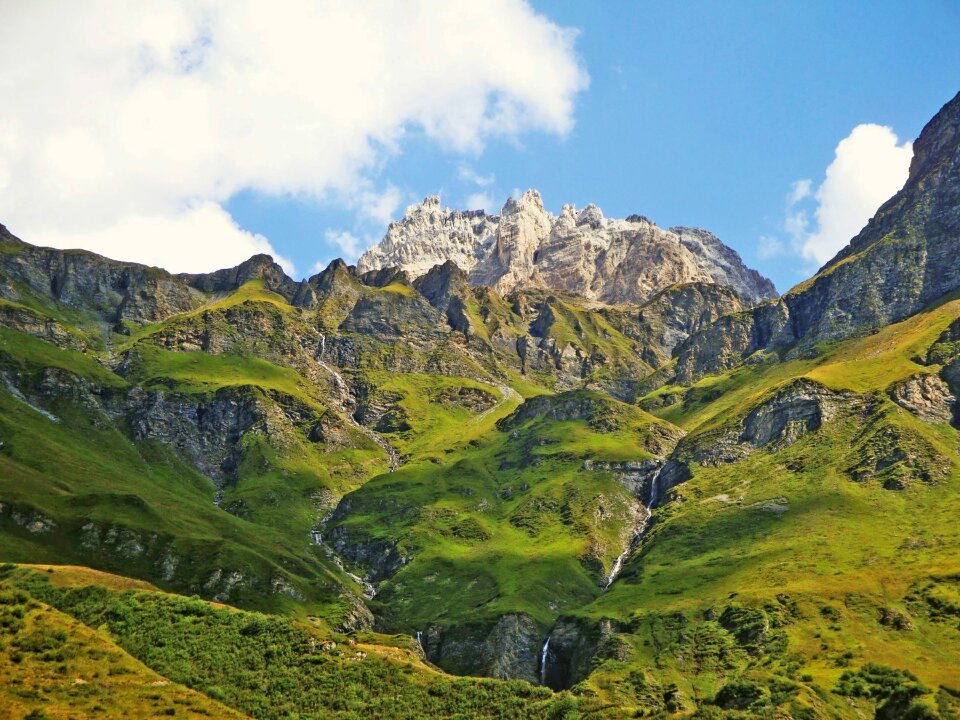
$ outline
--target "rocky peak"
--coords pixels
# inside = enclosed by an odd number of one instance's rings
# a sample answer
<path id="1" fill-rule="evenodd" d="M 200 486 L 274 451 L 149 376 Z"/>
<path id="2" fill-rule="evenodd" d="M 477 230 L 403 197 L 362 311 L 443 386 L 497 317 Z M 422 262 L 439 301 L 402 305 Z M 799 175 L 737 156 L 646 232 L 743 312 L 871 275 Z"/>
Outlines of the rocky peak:
<path id="1" fill-rule="evenodd" d="M 553 218 L 544 208 L 538 191 L 528 189 L 519 200 L 509 199 L 502 209 L 493 256 L 478 269 L 477 277 L 482 279 L 481 284 L 489 285 L 501 292 L 506 292 L 522 284 L 534 274 L 535 255 L 543 242 L 550 234 Z"/>
<path id="2" fill-rule="evenodd" d="M 598 206 L 590 204 L 581 210 L 566 203 L 558 217 L 545 210 L 541 194 L 532 189 L 506 201 L 498 217 L 479 212 L 464 213 L 440 207 L 439 198 L 431 197 L 407 210 L 404 219 L 390 224 L 385 239 L 362 255 L 357 265 L 362 272 L 397 264 L 416 279 L 434 266 L 450 260 L 468 274 L 471 284 L 490 287 L 503 294 L 522 288 L 542 288 L 570 293 L 609 303 L 642 303 L 669 286 L 680 283 L 716 283 L 730 287 L 749 305 L 777 296 L 772 283 L 744 265 L 738 254 L 709 232 L 687 228 L 661 229 L 640 214 L 624 219 L 606 218 Z"/>
<path id="3" fill-rule="evenodd" d="M 477 263 L 481 247 L 487 252 L 492 247 L 499 218 L 487 215 L 482 211 L 461 212 L 442 207 L 438 196 L 430 196 L 418 205 L 412 205 L 407 209 L 403 219 L 390 224 L 384 237 L 378 245 L 368 250 L 358 259 L 358 272 L 363 273 L 389 266 L 400 266 L 415 278 L 424 274 L 434 266 L 450 259 L 468 273 Z"/>
<path id="4" fill-rule="evenodd" d="M 381 288 L 395 282 L 410 285 L 410 277 L 401 267 L 394 266 L 373 270 L 360 274 L 359 279 L 365 286 Z"/>
<path id="5" fill-rule="evenodd" d="M 291 299 L 296 292 L 297 284 L 289 278 L 281 267 L 271 256 L 264 254 L 257 254 L 235 267 L 202 274 L 185 274 L 177 275 L 190 286 L 206 292 L 230 292 L 252 280 L 262 280 L 266 288 Z"/>
<path id="6" fill-rule="evenodd" d="M 913 146 L 914 154 L 909 171 L 908 184 L 927 172 L 930 160 L 947 155 L 950 148 L 955 146 L 960 135 L 960 93 L 959 91 L 924 128 Z"/>
<path id="7" fill-rule="evenodd" d="M 415 280 L 413 285 L 430 303 L 438 311 L 445 314 L 449 325 L 452 329 L 468 335 L 472 334 L 473 328 L 466 306 L 466 300 L 471 292 L 467 275 L 453 262 L 449 260 L 441 265 L 434 266 L 427 274 Z"/>
<path id="8" fill-rule="evenodd" d="M 434 266 L 429 272 L 414 281 L 414 286 L 422 294 L 438 309 L 445 309 L 445 305 L 441 307 L 452 294 L 461 294 L 469 291 L 468 276 L 452 261 L 448 260 L 441 265 Z"/>
<path id="9" fill-rule="evenodd" d="M 511 197 L 507 199 L 501 211 L 501 216 L 516 214 L 524 211 L 538 213 L 545 212 L 542 198 L 538 190 L 532 189 L 528 189 L 518 198 Z"/>
<path id="10" fill-rule="evenodd" d="M 681 244 L 693 254 L 698 267 L 712 278 L 714 282 L 734 288 L 747 287 L 753 290 L 754 298 L 769 298 L 776 297 L 776 289 L 772 282 L 755 270 L 746 267 L 738 253 L 726 245 L 714 234 L 704 229 L 684 227 L 673 227 L 668 231 L 678 236 Z"/>
<path id="11" fill-rule="evenodd" d="M 577 225 L 587 225 L 593 229 L 599 229 L 602 225 L 604 218 L 603 214 L 600 208 L 593 204 L 588 204 L 577 216 Z"/>
<path id="12" fill-rule="evenodd" d="M 322 289 L 327 290 L 340 278 L 353 277 L 354 274 L 349 266 L 341 259 L 337 258 L 330 262 L 326 268 L 320 272 L 310 277 L 307 282 L 312 285 L 316 285 Z"/>
<path id="13" fill-rule="evenodd" d="M 436 213 L 440 212 L 441 208 L 441 203 L 439 195 L 434 195 L 425 197 L 421 204 L 408 206 L 405 215 L 405 219 L 420 215 Z"/>

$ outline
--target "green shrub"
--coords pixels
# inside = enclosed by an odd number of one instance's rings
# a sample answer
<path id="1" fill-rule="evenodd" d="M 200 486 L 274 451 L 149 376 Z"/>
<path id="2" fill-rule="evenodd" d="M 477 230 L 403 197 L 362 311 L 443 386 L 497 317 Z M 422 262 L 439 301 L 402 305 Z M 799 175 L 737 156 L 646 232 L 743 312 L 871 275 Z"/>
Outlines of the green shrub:
<path id="1" fill-rule="evenodd" d="M 741 679 L 729 682 L 718 692 L 714 702 L 718 706 L 725 709 L 732 709 L 745 710 L 765 698 L 766 692 L 764 688 L 755 682 Z"/>

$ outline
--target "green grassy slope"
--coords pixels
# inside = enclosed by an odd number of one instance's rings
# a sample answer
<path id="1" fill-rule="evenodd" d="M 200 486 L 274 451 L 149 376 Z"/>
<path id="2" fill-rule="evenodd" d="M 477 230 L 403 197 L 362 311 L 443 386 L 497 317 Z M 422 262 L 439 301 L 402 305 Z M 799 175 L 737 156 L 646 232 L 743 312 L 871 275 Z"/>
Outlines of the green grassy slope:
<path id="1" fill-rule="evenodd" d="M 261 718 L 434 718 L 438 717 L 553 718 L 578 709 L 577 700 L 520 682 L 450 678 L 425 665 L 410 647 L 409 639 L 374 635 L 357 639 L 326 633 L 286 618 L 241 611 L 175 595 L 125 587 L 123 581 L 73 568 L 48 567 L 49 573 L 4 566 L 0 571 L 0 691 L 19 708 L 34 708 L 52 718 L 85 711 L 145 717 L 169 714 L 225 717 L 243 714 Z"/>
<path id="2" fill-rule="evenodd" d="M 37 600 L 27 592 L 4 583 L 0 585 L 0 718 L 57 718 L 102 716 L 148 718 L 170 715 L 226 718 L 243 716 L 220 702 L 168 679 L 152 670 L 118 646 L 107 634 L 95 631 L 73 617 Z"/>
<path id="3" fill-rule="evenodd" d="M 893 401 L 890 387 L 916 374 L 938 373 L 952 357 L 949 342 L 931 365 L 926 351 L 960 315 L 960 300 L 951 298 L 868 337 L 827 344 L 801 356 L 757 356 L 739 369 L 686 386 L 662 386 L 630 405 L 585 388 L 559 393 L 548 361 L 524 376 L 499 353 L 527 329 L 512 305 L 484 290 L 471 295 L 465 309 L 477 334 L 470 339 L 439 331 L 420 315 L 425 301 L 404 281 L 371 288 L 348 276 L 349 294 L 297 309 L 256 280 L 187 313 L 113 334 L 92 316 L 25 293 L 15 311 L 57 328 L 63 348 L 6 326 L 0 331 L 0 559 L 21 562 L 76 562 L 146 579 L 160 587 L 299 618 L 255 616 L 133 588 L 78 592 L 18 571 L 7 579 L 52 609 L 53 626 L 77 628 L 66 615 L 108 630 L 120 649 L 166 677 L 187 704 L 191 687 L 246 714 L 329 713 L 341 717 L 396 713 L 538 717 L 581 711 L 607 716 L 866 718 L 887 702 L 886 717 L 903 716 L 915 700 L 942 718 L 954 717 L 960 664 L 960 461 L 956 429 L 945 423 L 927 423 Z M 322 535 L 348 560 L 348 569 L 375 576 L 378 629 L 431 636 L 467 649 L 444 659 L 446 670 L 468 672 L 492 628 L 505 617 L 526 617 L 536 650 L 548 634 L 555 639 L 548 682 L 573 692 L 559 697 L 524 684 L 450 680 L 422 665 L 408 639 L 334 635 L 329 627 L 362 616 L 361 589 L 309 535 L 336 508 Z M 638 342 L 568 298 L 552 297 L 542 337 L 561 346 L 608 358 L 583 383 L 592 389 L 652 370 L 638 356 Z M 638 527 L 637 500 L 618 465 L 669 457 L 676 444 L 693 477 L 671 490 L 610 591 L 601 591 L 607 573 Z M 800 383 L 838 401 L 819 427 L 788 426 L 790 440 L 749 448 L 739 435 L 743 425 Z M 174 427 L 177 417 L 249 418 L 204 450 L 216 456 L 206 477 L 198 468 L 190 434 Z M 3 672 L 42 679 L 61 704 L 74 696 L 33 656 Z M 228 650 L 255 653 L 249 668 L 223 662 Z M 318 654 L 315 645 L 335 638 L 341 652 Z M 80 646 L 108 640 L 75 631 Z M 215 507 L 213 476 L 222 483 L 221 507 Z M 148 426 L 156 439 L 138 440 Z"/>
<path id="4" fill-rule="evenodd" d="M 909 375 L 939 369 L 917 362 L 960 312 L 960 303 L 951 300 L 869 337 L 838 344 L 818 358 L 749 366 L 720 377 L 707 378 L 689 389 L 663 388 L 640 402 L 690 430 L 688 441 L 750 411 L 790 378 L 804 377 L 861 394 L 861 402 L 784 449 L 760 449 L 734 464 L 693 465 L 693 478 L 674 490 L 670 501 L 655 513 L 655 524 L 610 591 L 573 615 L 594 623 L 604 618 L 614 620 L 622 652 L 599 665 L 586 683 L 610 701 L 709 711 L 725 686 L 741 681 L 760 687 L 749 713 L 763 716 L 786 711 L 794 717 L 849 717 L 851 712 L 872 712 L 874 701 L 839 695 L 842 674 L 872 662 L 912 672 L 928 687 L 923 703 L 950 705 L 950 689 L 960 684 L 960 502 L 960 464 L 956 430 L 945 424 L 928 424 L 892 402 L 885 390 Z M 895 447 L 905 454 L 859 483 L 853 474 L 869 454 Z M 667 406 L 657 399 L 676 395 L 680 398 Z"/>
<path id="5" fill-rule="evenodd" d="M 213 506 L 214 485 L 167 445 L 155 440 L 132 442 L 123 413 L 123 397 L 136 384 L 192 404 L 212 403 L 221 391 L 237 392 L 226 400 L 247 399 L 269 408 L 298 403 L 320 418 L 326 413 L 315 388 L 293 370 L 249 354 L 173 352 L 150 343 L 152 335 L 166 329 L 160 324 L 127 343 L 137 351 L 137 362 L 121 377 L 99 362 L 95 354 L 60 348 L 20 332 L 0 327 L 0 372 L 43 393 L 50 416 L 38 412 L 35 404 L 0 386 L 0 489 L 4 505 L 0 515 L 5 560 L 74 560 L 153 579 L 169 586 L 213 596 L 223 591 L 221 575 L 238 572 L 243 578 L 230 592 L 231 601 L 255 607 L 296 609 L 299 596 L 315 614 L 333 619 L 351 607 L 352 582 L 310 542 L 309 532 L 329 504 L 363 478 L 385 467 L 385 453 L 362 434 L 354 433 L 353 447 L 331 448 L 305 438 L 308 428 L 288 428 L 285 437 L 269 434 L 249 438 L 237 482 L 226 489 L 223 501 L 246 511 L 229 514 Z M 253 284 L 212 307 L 249 306 L 254 291 L 257 303 L 276 303 Z M 50 368 L 63 372 L 51 377 Z"/>
<path id="6" fill-rule="evenodd" d="M 488 626 L 505 614 L 525 613 L 546 633 L 557 616 L 597 597 L 607 573 L 630 538 L 636 520 L 636 500 L 603 463 L 641 462 L 665 451 L 676 431 L 646 413 L 597 393 L 581 392 L 557 396 L 557 401 L 596 403 L 592 419 L 556 419 L 543 415 L 492 424 L 495 419 L 505 417 L 517 401 L 505 404 L 483 419 L 444 425 L 445 433 L 425 433 L 417 442 L 421 448 L 400 471 L 372 479 L 344 500 L 345 511 L 331 522 L 333 536 L 352 548 L 378 542 L 392 544 L 409 560 L 382 585 L 374 605 L 386 626 L 411 633 L 429 626 L 457 634 L 463 624 Z M 598 469 L 584 470 L 584 461 L 596 462 Z"/>

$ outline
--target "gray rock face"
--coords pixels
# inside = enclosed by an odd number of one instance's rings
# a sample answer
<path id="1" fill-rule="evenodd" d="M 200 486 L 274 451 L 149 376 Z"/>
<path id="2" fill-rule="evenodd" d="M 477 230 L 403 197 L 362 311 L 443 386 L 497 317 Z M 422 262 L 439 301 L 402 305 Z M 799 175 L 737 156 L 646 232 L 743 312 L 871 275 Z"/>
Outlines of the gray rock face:
<path id="1" fill-rule="evenodd" d="M 424 634 L 424 643 L 427 658 L 435 664 L 458 674 L 476 675 L 506 679 L 522 679 L 535 684 L 540 682 L 539 668 L 540 652 L 544 639 L 544 633 L 530 616 L 523 613 L 512 613 L 501 616 L 493 624 L 475 623 L 466 623 L 450 628 L 432 625 Z"/>
<path id="2" fill-rule="evenodd" d="M 806 434 L 817 430 L 845 408 L 850 408 L 856 400 L 854 394 L 834 392 L 816 382 L 801 379 L 793 381 L 759 404 L 744 417 L 730 422 L 719 428 L 705 432 L 681 441 L 674 456 L 676 461 L 684 463 L 692 461 L 713 466 L 737 461 L 746 457 L 762 446 L 775 451 L 787 448 Z"/>
<path id="3" fill-rule="evenodd" d="M 435 309 L 444 314 L 451 329 L 468 336 L 476 332 L 467 310 L 467 302 L 471 295 L 468 279 L 465 273 L 450 259 L 441 264 L 437 265 L 414 282 L 414 286 L 431 304 Z"/>
<path id="4" fill-rule="evenodd" d="M 672 286 L 658 293 L 640 308 L 638 314 L 638 326 L 635 330 L 627 326 L 621 326 L 621 332 L 642 342 L 654 352 L 644 359 L 655 368 L 670 361 L 675 348 L 693 334 L 707 327 L 722 317 L 741 311 L 744 307 L 740 298 L 732 288 L 724 285 L 696 283 Z"/>
<path id="5" fill-rule="evenodd" d="M 218 485 L 223 485 L 230 479 L 242 456 L 238 441 L 249 430 L 265 420 L 265 414 L 253 392 L 247 388 L 220 390 L 208 399 L 155 392 L 146 392 L 137 388 L 132 391 L 130 424 L 132 437 L 136 440 L 156 439 L 172 447 Z"/>
<path id="6" fill-rule="evenodd" d="M 272 257 L 259 253 L 235 267 L 204 274 L 183 274 L 176 276 L 190 286 L 206 292 L 229 292 L 252 280 L 262 280 L 266 288 L 291 300 L 296 293 L 299 284 L 290 279 Z"/>
<path id="7" fill-rule="evenodd" d="M 23 332 L 51 343 L 61 348 L 80 350 L 84 348 L 86 344 L 83 339 L 77 333 L 71 332 L 54 319 L 43 316 L 30 308 L 4 304 L 0 304 L 0 326 L 6 327 Z"/>
<path id="8" fill-rule="evenodd" d="M 837 410 L 841 395 L 830 391 L 816 383 L 808 381 L 796 381 L 780 392 L 770 401 L 753 410 L 744 421 L 740 441 L 750 442 L 753 446 L 758 447 L 773 443 L 778 447 L 787 447 L 808 432 L 817 430 L 826 421 L 832 419 Z"/>
<path id="9" fill-rule="evenodd" d="M 755 354 L 766 349 L 789 345 L 796 340 L 790 320 L 789 309 L 781 300 L 758 306 L 749 311 L 725 316 L 686 339 L 675 349 L 676 363 L 676 380 L 680 383 L 691 383 L 706 375 L 718 373 L 739 365 Z"/>
<path id="10" fill-rule="evenodd" d="M 16 252 L 3 253 L 0 259 L 0 297 L 15 301 L 22 300 L 22 291 L 17 284 L 27 287 L 28 291 L 75 308 L 95 312 L 106 322 L 119 325 L 125 320 L 141 323 L 153 322 L 174 314 L 191 310 L 199 304 L 187 285 L 165 271 L 136 264 L 113 261 L 85 251 L 63 251 L 29 245 L 12 236 L 5 227 L 0 226 L 0 243 L 12 247 Z"/>
<path id="11" fill-rule="evenodd" d="M 892 398 L 897 404 L 915 414 L 922 420 L 932 423 L 949 423 L 953 420 L 956 400 L 946 382 L 936 375 L 930 374 L 917 374 L 894 386 L 890 392 Z"/>
<path id="12" fill-rule="evenodd" d="M 625 219 L 607 219 L 594 204 L 580 210 L 566 204 L 558 217 L 545 210 L 539 193 L 530 189 L 518 199 L 509 199 L 498 216 L 441 208 L 438 197 L 429 197 L 420 205 L 409 208 L 404 218 L 391 224 L 383 241 L 363 254 L 357 264 L 360 273 L 398 265 L 415 278 L 425 274 L 433 266 L 450 260 L 468 274 L 471 284 L 489 286 L 503 294 L 519 288 L 538 287 L 567 292 L 611 304 L 642 303 L 671 285 L 695 282 L 721 284 L 732 288 L 745 303 L 751 304 L 777 296 L 772 283 L 744 265 L 738 254 L 707 231 L 687 228 L 662 229 L 637 214 Z"/>
<path id="13" fill-rule="evenodd" d="M 359 542 L 354 541 L 343 526 L 332 529 L 328 541 L 335 551 L 355 566 L 364 568 L 368 580 L 373 583 L 377 583 L 392 576 L 409 561 L 410 557 L 399 550 L 395 541 L 377 538 Z"/>
<path id="14" fill-rule="evenodd" d="M 593 669 L 601 662 L 608 659 L 621 662 L 629 660 L 631 653 L 628 645 L 617 637 L 617 628 L 611 620 L 603 619 L 595 623 L 577 618 L 561 618 L 551 631 L 549 651 L 544 676 L 544 684 L 555 690 L 567 689 L 586 678 Z"/>
<path id="15" fill-rule="evenodd" d="M 541 634 L 532 618 L 522 613 L 503 615 L 487 637 L 481 652 L 481 661 L 484 674 L 492 677 L 506 679 L 510 678 L 525 679 L 532 682 L 537 682 L 537 671 L 538 653 L 541 643 Z"/>

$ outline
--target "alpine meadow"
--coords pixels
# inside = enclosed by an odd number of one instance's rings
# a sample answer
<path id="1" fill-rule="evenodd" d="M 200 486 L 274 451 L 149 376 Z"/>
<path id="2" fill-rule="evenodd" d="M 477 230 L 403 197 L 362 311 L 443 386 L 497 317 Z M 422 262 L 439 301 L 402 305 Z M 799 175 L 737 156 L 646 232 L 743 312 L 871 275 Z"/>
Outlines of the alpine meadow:
<path id="1" fill-rule="evenodd" d="M 340 257 L 325 256 L 303 280 L 270 241 L 231 220 L 230 248 L 252 257 L 225 269 L 135 263 L 139 256 L 58 237 L 34 216 L 93 229 L 93 203 L 61 187 L 40 213 L 21 209 L 44 197 L 31 165 L 3 159 L 29 133 L 0 110 L 0 215 L 0 275 L 0 718 L 371 718 L 957 720 L 960 714 L 960 93 L 931 117 L 912 144 L 896 145 L 904 173 L 826 263 L 817 254 L 830 228 L 831 194 L 856 137 L 843 141 L 821 187 L 796 184 L 787 212 L 816 201 L 820 210 L 791 216 L 807 235 L 763 257 L 805 269 L 782 295 L 745 253 L 704 228 L 659 225 L 645 215 L 576 206 L 548 190 L 516 189 L 498 209 L 450 208 L 437 190 L 402 211 L 394 201 L 374 213 L 375 237 L 336 235 Z M 572 50 L 576 38 L 519 0 L 506 0 L 439 19 L 423 41 L 443 45 L 448 22 L 521 54 L 514 85 L 479 77 L 494 99 L 477 130 L 500 154 L 537 154 L 513 136 L 544 129 L 581 141 L 520 86 L 527 52 L 560 70 L 569 59 L 568 98 L 589 91 L 582 61 Z M 489 195 L 500 181 L 473 173 L 460 158 L 488 153 L 466 127 L 472 101 L 438 81 L 418 90 L 404 77 L 421 36 L 404 20 L 394 79 L 412 103 L 433 92 L 443 107 L 403 121 L 425 133 L 419 140 L 357 125 L 365 144 L 346 195 L 325 185 L 317 200 L 361 213 L 407 148 L 442 137 L 462 179 Z M 226 181 L 249 170 L 254 142 L 211 160 L 229 133 L 214 120 L 173 185 L 194 187 L 202 175 L 234 199 L 247 188 L 300 203 L 308 190 L 271 179 Z M 215 66 L 230 6 L 210 3 L 200 41 L 178 49 L 176 73 L 231 83 L 247 64 Z M 303 32 L 265 28 L 253 43 L 283 53 L 282 37 L 309 43 L 313 13 L 332 28 L 366 4 L 307 4 Z M 277 173 L 298 158 L 278 148 L 315 122 L 280 105 L 253 114 L 270 129 Z M 463 40 L 441 71 L 447 79 L 498 63 Z M 136 186 L 125 158 L 114 179 L 76 179 L 79 194 L 102 182 L 120 207 Z M 364 102 L 348 68 L 343 82 L 313 88 L 329 106 Z M 146 195 L 166 192 L 162 157 L 143 154 L 145 188 Z M 473 15 L 519 12 L 506 40 Z M 127 246 L 180 247 L 164 232 L 131 234 Z M 131 38 L 142 78 L 168 71 Z M 265 64 L 258 80 L 279 94 L 300 92 Z M 220 252 L 200 234 L 187 242 L 182 257 Z M 0 83 L 15 104 L 13 68 L 2 61 Z M 385 90 L 364 114 L 386 113 L 395 99 Z M 90 174 L 113 156 L 83 154 Z M 259 213 L 235 199 L 217 212 Z M 159 114 L 149 133 L 167 133 Z M 395 179 L 398 194 L 418 185 Z"/>

